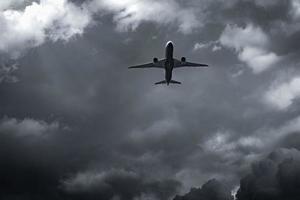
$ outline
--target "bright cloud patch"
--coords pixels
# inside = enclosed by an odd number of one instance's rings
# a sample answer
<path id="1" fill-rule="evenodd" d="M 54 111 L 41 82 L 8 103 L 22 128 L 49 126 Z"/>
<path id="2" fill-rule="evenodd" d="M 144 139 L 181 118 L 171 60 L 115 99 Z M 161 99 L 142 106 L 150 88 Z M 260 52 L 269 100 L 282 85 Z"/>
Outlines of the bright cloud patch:
<path id="1" fill-rule="evenodd" d="M 298 0 L 293 0 L 291 4 L 291 13 L 294 19 L 295 19 L 299 20 L 300 18 L 300 1 Z"/>
<path id="2" fill-rule="evenodd" d="M 233 136 L 229 132 L 225 132 L 225 133 L 218 132 L 218 133 L 204 143 L 203 148 L 207 151 L 224 154 L 222 153 L 226 152 L 228 152 L 226 153 L 237 151 L 237 148 L 261 148 L 263 144 L 260 138 L 255 136 L 251 136 L 241 137 L 239 139 L 230 141 L 232 140 L 229 139 Z"/>
<path id="3" fill-rule="evenodd" d="M 205 48 L 209 45 L 208 44 L 200 43 L 196 43 L 194 46 L 193 50 L 196 51 L 200 49 Z"/>
<path id="4" fill-rule="evenodd" d="M 264 71 L 268 69 L 278 62 L 280 58 L 274 53 L 268 50 L 269 43 L 269 39 L 267 35 L 258 27 L 254 27 L 253 25 L 249 24 L 245 28 L 241 28 L 235 25 L 227 25 L 220 38 L 220 43 L 225 46 L 230 48 L 234 48 L 238 54 L 238 58 L 243 62 L 244 62 L 252 69 L 254 73 L 259 73 Z"/>
<path id="5" fill-rule="evenodd" d="M 280 84 L 281 85 L 272 86 L 270 90 L 266 93 L 265 97 L 265 101 L 278 109 L 282 110 L 288 108 L 291 104 L 292 106 L 293 101 L 299 98 L 300 96 L 300 77 L 296 77 L 289 82 Z"/>
<path id="6" fill-rule="evenodd" d="M 195 43 L 195 44 L 193 48 L 194 51 L 197 51 L 202 49 L 211 48 L 212 51 L 214 52 L 222 49 L 222 48 L 219 43 L 220 42 L 215 41 L 211 41 L 207 43 L 197 43 L 199 42 Z"/>
<path id="7" fill-rule="evenodd" d="M 176 0 L 156 1 L 145 0 L 141 1 L 129 0 L 120 1 L 114 0 L 95 0 L 87 1 L 79 6 L 73 3 L 69 0 L 42 0 L 38 1 L 30 0 L 10 0 L 1 2 L 0 3 L 0 52 L 4 52 L 15 58 L 19 57 L 24 50 L 41 45 L 48 39 L 53 41 L 60 40 L 69 40 L 72 36 L 82 34 L 84 30 L 92 20 L 93 14 L 104 13 L 113 13 L 118 31 L 123 31 L 134 30 L 143 22 L 153 22 L 161 25 L 172 24 L 177 25 L 180 32 L 185 33 L 189 33 L 200 24 L 192 7 L 182 7 Z"/>
<path id="8" fill-rule="evenodd" d="M 25 136 L 42 136 L 48 133 L 55 131 L 59 129 L 59 123 L 55 122 L 51 123 L 50 124 L 44 121 L 31 119 L 29 118 L 25 118 L 24 120 L 20 120 L 13 118 L 5 118 L 0 121 L 0 132 L 2 133 L 9 134 L 13 134 L 13 135 L 22 137 Z"/>
<path id="9" fill-rule="evenodd" d="M 143 22 L 147 21 L 154 22 L 165 25 L 165 24 L 176 23 L 179 25 L 179 30 L 183 33 L 190 33 L 194 27 L 198 27 L 200 23 L 197 20 L 192 8 L 185 8 L 179 5 L 176 1 L 172 0 L 159 1 L 145 0 L 141 1 L 131 0 L 126 0 L 122 1 L 116 0 L 94 0 L 88 5 L 89 9 L 95 12 L 99 12 L 99 10 L 104 10 L 115 13 L 114 20 L 117 24 L 117 29 L 120 31 L 134 30 Z"/>
<path id="10" fill-rule="evenodd" d="M 28 48 L 37 46 L 43 43 L 47 39 L 54 40 L 67 40 L 71 37 L 78 34 L 82 34 L 84 29 L 90 21 L 90 15 L 85 9 L 78 7 L 66 0 L 41 0 L 39 3 L 33 2 L 28 5 L 22 10 L 17 9 L 17 7 L 21 2 L 25 3 L 27 1 L 7 1 L 10 3 L 1 3 L 0 5 L 2 9 L 0 12 L 0 51 L 8 53 L 14 57 L 18 57 L 22 51 Z"/>

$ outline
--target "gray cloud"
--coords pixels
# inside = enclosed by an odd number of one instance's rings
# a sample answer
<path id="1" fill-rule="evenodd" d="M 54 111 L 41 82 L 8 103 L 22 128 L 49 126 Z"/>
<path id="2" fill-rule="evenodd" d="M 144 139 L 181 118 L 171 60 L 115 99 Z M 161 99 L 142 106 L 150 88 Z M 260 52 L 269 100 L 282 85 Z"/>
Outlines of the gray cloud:
<path id="1" fill-rule="evenodd" d="M 181 183 L 173 180 L 153 180 L 149 177 L 144 177 L 134 172 L 123 170 L 109 170 L 111 171 L 101 172 L 102 173 L 90 172 L 80 173 L 69 179 L 63 181 L 63 185 L 62 186 L 66 192 L 72 195 L 77 196 L 79 195 L 85 198 L 93 197 L 96 199 L 112 199 L 114 198 L 127 200 L 125 199 L 169 199 L 177 190 Z"/>
<path id="2" fill-rule="evenodd" d="M 175 200 L 197 200 L 195 199 L 202 200 L 230 200 L 234 198 L 231 195 L 230 191 L 225 184 L 221 182 L 214 179 L 213 179 L 204 184 L 201 188 L 195 189 L 197 188 L 192 188 L 190 192 L 182 196 L 177 195 L 174 199 Z"/>
<path id="3" fill-rule="evenodd" d="M 295 149 L 288 149 L 282 148 L 271 153 L 265 158 L 255 162 L 252 165 L 251 172 L 240 181 L 240 186 L 236 194 L 235 199 L 241 200 L 248 199 L 297 199 L 299 195 L 298 186 L 299 188 L 300 162 L 300 152 Z M 200 188 L 192 188 L 190 192 L 182 196 L 176 195 L 175 200 L 214 199 L 233 199 L 230 190 L 225 183 L 215 180 L 210 180 Z"/>
<path id="4" fill-rule="evenodd" d="M 251 174 L 250 174 L 241 180 L 241 185 L 239 190 L 237 193 L 237 200 L 250 199 L 297 199 L 299 196 L 299 192 L 297 188 L 299 188 L 299 181 L 300 168 L 299 151 L 292 149 L 281 149 L 270 154 L 266 159 L 259 162 L 253 165 Z"/>
<path id="5" fill-rule="evenodd" d="M 6 52 L 23 51 L 17 44 L 24 44 L 27 50 L 17 61 L 18 71 L 5 65 L 2 77 L 15 77 L 20 81 L 8 85 L 9 80 L 5 78 L 0 85 L 0 117 L 2 124 L 0 155 L 1 159 L 1 177 L 6 177 L 1 196 L 29 199 L 33 196 L 40 199 L 80 199 L 89 192 L 91 200 L 96 198 L 100 191 L 96 190 L 109 182 L 109 189 L 103 189 L 108 196 L 117 199 L 125 195 L 121 188 L 132 182 L 142 185 L 137 192 L 130 187 L 130 198 L 145 199 L 160 199 L 163 195 L 171 197 L 177 192 L 183 194 L 189 191 L 191 187 L 199 187 L 211 179 L 225 180 L 230 190 L 237 187 L 239 181 L 249 170 L 250 163 L 261 158 L 278 147 L 298 148 L 299 118 L 300 114 L 297 89 L 292 83 L 299 76 L 299 45 L 295 41 L 299 38 L 298 21 L 292 1 L 223 1 L 179 1 L 154 2 L 158 9 L 148 9 L 149 1 L 119 3 L 115 1 L 90 1 L 75 0 L 66 1 L 57 15 L 49 20 L 49 26 L 31 30 L 34 37 L 44 35 L 40 43 L 31 43 L 12 35 L 12 40 L 4 40 L 1 44 L 14 43 L 13 49 L 5 48 Z M 174 56 L 179 57 L 184 56 L 190 61 L 209 63 L 210 68 L 178 70 L 174 71 L 174 79 L 184 82 L 181 86 L 159 87 L 152 84 L 164 78 L 163 70 L 128 71 L 128 66 L 145 62 L 164 55 L 164 44 L 171 39 L 175 45 Z M 266 69 L 263 73 L 253 73 L 254 65 L 249 65 L 252 58 L 256 61 L 269 54 L 278 56 L 280 62 L 264 62 L 260 69 Z M 29 1 L 15 6 L 9 5 L 6 9 L 24 15 L 26 8 L 40 7 L 46 3 Z M 266 97 L 270 92 L 279 90 L 271 95 L 276 102 L 287 97 L 287 107 L 280 109 Z M 74 24 L 76 20 L 67 21 L 74 14 L 74 19 L 83 15 L 87 23 Z M 241 57 L 249 47 L 260 54 Z M 220 39 L 226 34 L 227 42 L 217 52 L 212 50 L 221 47 Z M 165 189 L 169 194 L 161 194 L 166 185 L 170 179 L 173 187 Z M 28 175 L 32 170 L 37 172 L 37 180 Z M 173 12 L 161 13 L 168 5 Z M 6 53 L 1 52 L 0 59 L 6 61 Z M 73 25 L 81 31 L 73 34 Z M 112 180 L 122 180 L 121 187 L 117 183 Z M 87 192 L 82 188 L 93 188 Z M 29 183 L 22 189 L 23 182 Z M 40 191 L 34 190 L 39 185 Z"/>

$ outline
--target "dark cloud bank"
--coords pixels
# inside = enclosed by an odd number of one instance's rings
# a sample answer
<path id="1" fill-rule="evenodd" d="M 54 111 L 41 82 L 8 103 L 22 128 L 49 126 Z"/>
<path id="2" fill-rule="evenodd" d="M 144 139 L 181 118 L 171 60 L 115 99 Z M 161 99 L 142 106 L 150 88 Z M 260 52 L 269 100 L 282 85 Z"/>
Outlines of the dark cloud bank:
<path id="1" fill-rule="evenodd" d="M 300 3 L 296 0 L 191 0 L 187 1 L 175 0 L 160 1 L 156 0 L 127 1 L 107 0 L 65 0 L 21 1 L 0 1 L 0 200 L 173 200 L 229 200 L 235 198 L 239 200 L 300 200 L 300 109 L 299 105 L 300 93 L 299 48 L 300 29 Z M 163 72 L 158 70 L 128 71 L 128 66 L 149 61 L 164 54 L 164 45 L 169 39 L 175 43 L 175 57 L 187 56 L 188 60 L 209 63 L 211 68 L 174 71 L 174 79 L 184 82 L 181 86 L 159 87 L 152 85 L 163 78 Z"/>
<path id="2" fill-rule="evenodd" d="M 299 180 L 300 172 L 300 151 L 296 149 L 280 149 L 269 154 L 267 158 L 256 162 L 252 164 L 251 173 L 240 180 L 240 185 L 234 199 L 243 200 L 248 200 L 252 199 L 259 200 L 272 200 L 287 199 L 294 200 L 299 199 L 300 194 L 299 189 L 300 184 Z M 222 182 L 213 179 L 209 181 L 200 188 L 198 189 L 193 189 L 188 193 L 182 196 L 176 196 L 173 200 L 194 200 L 198 199 L 202 200 L 226 200 L 233 199 L 231 192 L 226 184 Z"/>
<path id="3" fill-rule="evenodd" d="M 101 172 L 91 171 L 65 177 L 61 176 L 66 172 L 70 172 L 70 168 L 61 166 L 61 170 L 53 170 L 58 168 L 57 163 L 54 167 L 50 158 L 44 159 L 42 158 L 32 158 L 33 152 L 30 156 L 18 151 L 18 155 L 5 156 L 1 152 L 1 160 L 5 159 L 6 163 L 1 165 L 1 191 L 0 195 L 1 199 L 70 199 L 101 199 L 105 200 L 114 199 L 167 199 L 171 198 L 175 200 L 227 200 L 234 199 L 230 186 L 226 184 L 226 180 L 219 180 L 213 179 L 203 184 L 201 188 L 192 188 L 186 195 L 174 195 L 180 186 L 180 182 L 173 180 L 155 180 L 155 178 L 147 177 L 143 176 L 132 171 L 122 170 L 112 170 Z M 254 200 L 273 199 L 288 199 L 295 200 L 299 198 L 300 158 L 300 151 L 294 148 L 290 149 L 283 148 L 269 154 L 266 158 L 253 163 L 249 174 L 240 180 L 240 186 L 236 195 L 236 199 L 241 200 L 256 199 Z M 9 143 L 9 139 L 1 140 L 5 144 Z M 18 145 L 16 142 L 10 145 Z M 42 151 L 41 154 L 46 152 Z"/>

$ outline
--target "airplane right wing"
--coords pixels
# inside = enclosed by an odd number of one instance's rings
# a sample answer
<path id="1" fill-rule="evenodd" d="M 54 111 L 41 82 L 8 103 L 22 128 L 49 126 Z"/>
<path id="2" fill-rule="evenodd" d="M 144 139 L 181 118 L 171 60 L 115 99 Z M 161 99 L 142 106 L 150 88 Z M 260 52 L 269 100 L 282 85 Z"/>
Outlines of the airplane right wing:
<path id="1" fill-rule="evenodd" d="M 183 61 L 185 62 L 175 59 L 174 60 L 174 68 L 187 67 L 208 67 L 208 65 L 206 64 L 195 63 L 189 62 Z"/>
<path id="2" fill-rule="evenodd" d="M 153 62 L 145 64 L 133 66 L 127 67 L 131 69 L 132 68 L 165 68 L 165 59 L 161 59 L 163 60 L 158 60 L 157 62 Z"/>

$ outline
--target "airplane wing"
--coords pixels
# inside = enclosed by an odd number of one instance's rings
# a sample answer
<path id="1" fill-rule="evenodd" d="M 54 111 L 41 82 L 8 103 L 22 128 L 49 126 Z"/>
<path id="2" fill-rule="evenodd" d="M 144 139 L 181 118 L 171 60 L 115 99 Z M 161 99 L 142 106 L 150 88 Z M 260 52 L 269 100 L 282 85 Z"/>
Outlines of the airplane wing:
<path id="1" fill-rule="evenodd" d="M 165 68 L 165 59 L 161 59 L 163 60 L 160 60 L 155 63 L 153 62 L 145 64 L 133 66 L 127 67 L 131 69 L 132 68 Z"/>
<path id="2" fill-rule="evenodd" d="M 208 67 L 208 65 L 206 64 L 195 63 L 189 62 L 183 62 L 179 60 L 175 59 L 174 60 L 174 68 L 187 67 Z"/>

